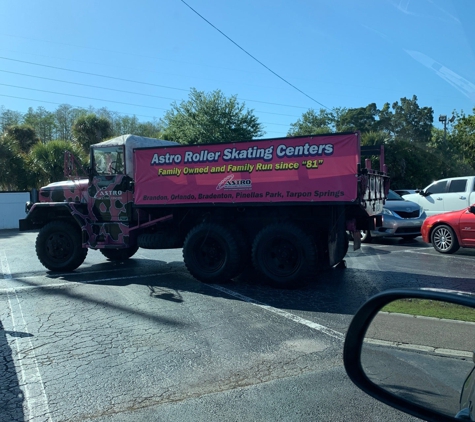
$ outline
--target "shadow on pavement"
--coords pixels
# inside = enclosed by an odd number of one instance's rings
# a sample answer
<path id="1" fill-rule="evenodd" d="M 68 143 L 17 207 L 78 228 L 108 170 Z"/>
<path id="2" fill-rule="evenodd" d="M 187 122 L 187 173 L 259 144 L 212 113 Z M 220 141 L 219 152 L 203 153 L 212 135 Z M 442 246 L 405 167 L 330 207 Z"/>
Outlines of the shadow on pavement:
<path id="1" fill-rule="evenodd" d="M 20 381 L 13 360 L 13 353 L 10 344 L 14 344 L 14 340 L 10 338 L 18 338 L 32 336 L 32 334 L 8 331 L 4 330 L 2 322 L 0 320 L 0 359 L 2 363 L 0 371 L 0 420 L 4 421 L 19 422 L 25 421 L 23 408 L 24 398 L 23 393 L 20 388 Z"/>

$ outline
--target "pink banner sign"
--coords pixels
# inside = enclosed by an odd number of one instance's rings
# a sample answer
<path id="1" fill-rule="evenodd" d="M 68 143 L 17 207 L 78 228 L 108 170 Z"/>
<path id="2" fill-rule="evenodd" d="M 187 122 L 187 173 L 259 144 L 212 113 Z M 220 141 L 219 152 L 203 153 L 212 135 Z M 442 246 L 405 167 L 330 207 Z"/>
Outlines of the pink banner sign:
<path id="1" fill-rule="evenodd" d="M 158 205 L 222 203 L 228 204 L 243 203 L 299 202 L 351 202 L 357 198 L 357 165 L 360 159 L 360 142 L 358 133 L 271 139 L 221 144 L 148 148 L 134 150 L 135 200 L 136 205 Z"/>

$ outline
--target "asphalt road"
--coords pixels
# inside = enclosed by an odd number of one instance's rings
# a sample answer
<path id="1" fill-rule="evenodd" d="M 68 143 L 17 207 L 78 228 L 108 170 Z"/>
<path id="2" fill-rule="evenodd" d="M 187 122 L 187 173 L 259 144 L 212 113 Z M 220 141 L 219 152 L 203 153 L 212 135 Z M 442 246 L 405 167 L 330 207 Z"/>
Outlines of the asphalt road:
<path id="1" fill-rule="evenodd" d="M 343 338 L 352 316 L 365 301 L 377 292 L 396 287 L 436 287 L 474 291 L 473 268 L 474 251 L 462 250 L 453 256 L 440 255 L 419 239 L 409 242 L 392 239 L 379 240 L 347 256 L 348 268 L 317 274 L 314 283 L 295 291 L 280 291 L 261 284 L 251 272 L 226 285 L 208 285 L 197 282 L 186 271 L 179 250 L 156 251 L 140 250 L 129 262 L 109 263 L 98 251 L 90 251 L 84 264 L 73 273 L 61 274 L 47 272 L 36 259 L 34 247 L 36 234 L 2 230 L 0 234 L 0 267 L 4 277 L 0 281 L 0 350 L 2 361 L 0 384 L 0 421 L 314 421 L 325 420 L 346 421 L 415 420 L 365 395 L 348 380 L 342 365 Z M 465 358 L 454 357 L 457 369 Z"/>

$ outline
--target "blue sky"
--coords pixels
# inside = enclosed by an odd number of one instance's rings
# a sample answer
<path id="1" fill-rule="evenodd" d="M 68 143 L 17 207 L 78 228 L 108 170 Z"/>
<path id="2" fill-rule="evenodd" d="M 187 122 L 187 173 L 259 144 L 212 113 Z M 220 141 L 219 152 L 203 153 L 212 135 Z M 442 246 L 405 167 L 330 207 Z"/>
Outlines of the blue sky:
<path id="1" fill-rule="evenodd" d="M 209 92 L 219 88 L 227 96 L 235 95 L 256 113 L 268 137 L 285 136 L 291 124 L 310 108 L 363 107 L 375 101 L 378 107 L 417 94 L 419 106 L 433 106 L 435 123 L 439 128 L 438 116 L 456 110 L 471 114 L 475 103 L 475 0 L 327 0 L 256 0 L 186 0 L 187 4 L 265 65 L 304 93 L 299 92 L 271 73 L 233 44 L 180 0 L 100 0 L 82 0 L 78 2 L 60 0 L 4 0 L 0 5 L 0 106 L 20 112 L 40 106 L 52 111 L 61 103 L 82 107 L 101 107 L 147 120 L 159 119 L 174 101 L 187 100 L 190 87 Z"/>

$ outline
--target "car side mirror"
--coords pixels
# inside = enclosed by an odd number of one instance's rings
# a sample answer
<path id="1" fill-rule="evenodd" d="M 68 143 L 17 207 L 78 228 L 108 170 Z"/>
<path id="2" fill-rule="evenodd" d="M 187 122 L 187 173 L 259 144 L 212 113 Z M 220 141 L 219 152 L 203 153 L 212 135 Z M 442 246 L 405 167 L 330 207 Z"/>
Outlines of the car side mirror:
<path id="1" fill-rule="evenodd" d="M 475 214 L 475 205 L 471 205 L 469 208 L 469 212 Z"/>
<path id="2" fill-rule="evenodd" d="M 430 195 L 430 192 L 428 191 L 420 190 L 418 193 L 422 196 L 426 197 L 426 196 Z"/>
<path id="3" fill-rule="evenodd" d="M 363 305 L 353 318 L 346 336 L 343 355 L 345 368 L 350 379 L 363 391 L 380 401 L 406 413 L 427 421 L 474 420 L 475 412 L 471 403 L 475 402 L 475 375 L 473 357 L 475 346 L 474 325 L 470 321 L 475 322 L 475 295 L 463 292 L 432 289 L 396 289 L 378 294 Z"/>

